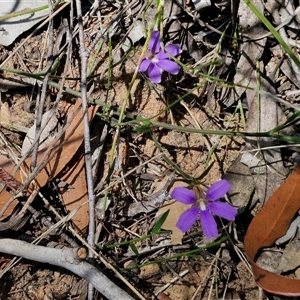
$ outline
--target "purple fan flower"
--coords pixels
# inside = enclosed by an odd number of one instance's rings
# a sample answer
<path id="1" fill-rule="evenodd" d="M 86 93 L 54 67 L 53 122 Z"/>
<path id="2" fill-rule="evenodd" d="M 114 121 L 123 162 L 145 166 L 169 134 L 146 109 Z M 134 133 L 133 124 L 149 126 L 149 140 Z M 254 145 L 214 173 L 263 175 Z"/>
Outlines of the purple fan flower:
<path id="1" fill-rule="evenodd" d="M 171 194 L 172 198 L 180 202 L 187 204 L 193 204 L 193 206 L 180 215 L 176 225 L 182 232 L 188 231 L 196 221 L 200 218 L 201 225 L 205 236 L 210 239 L 218 236 L 218 229 L 217 224 L 214 218 L 214 215 L 221 217 L 228 220 L 234 221 L 238 210 L 227 203 L 218 200 L 221 198 L 230 190 L 231 186 L 229 182 L 225 180 L 220 180 L 209 187 L 205 197 L 203 197 L 198 189 L 193 190 L 183 187 L 175 187 Z"/>
<path id="2" fill-rule="evenodd" d="M 179 55 L 182 51 L 178 45 L 174 44 L 167 45 L 165 48 L 166 52 L 161 49 L 160 42 L 160 32 L 154 30 L 149 41 L 148 47 L 150 51 L 149 57 L 145 57 L 143 58 L 139 67 L 139 71 L 142 72 L 148 71 L 149 80 L 153 83 L 161 83 L 161 75 L 163 71 L 165 71 L 171 74 L 176 75 L 180 72 L 180 68 L 177 63 L 170 60 L 169 52 L 173 56 Z"/>

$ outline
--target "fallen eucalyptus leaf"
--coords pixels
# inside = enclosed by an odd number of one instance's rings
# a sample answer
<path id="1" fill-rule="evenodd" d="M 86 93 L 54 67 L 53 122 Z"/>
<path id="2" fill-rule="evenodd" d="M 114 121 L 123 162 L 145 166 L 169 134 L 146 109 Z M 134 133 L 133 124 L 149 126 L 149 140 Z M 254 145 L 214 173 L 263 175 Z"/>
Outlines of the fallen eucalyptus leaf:
<path id="1" fill-rule="evenodd" d="M 71 211 L 80 205 L 80 210 L 72 219 L 75 224 L 80 230 L 84 230 L 88 223 L 88 203 L 84 165 L 83 148 L 84 126 L 82 121 L 83 113 L 81 106 L 81 100 L 79 100 L 73 105 L 67 106 L 63 112 L 66 117 L 65 126 L 62 131 L 57 133 L 57 136 L 54 141 L 49 143 L 42 149 L 38 153 L 36 170 L 29 172 L 32 158 L 29 156 L 22 164 L 22 173 L 19 168 L 14 174 L 14 165 L 10 159 L 0 156 L 1 166 L 10 174 L 14 176 L 16 180 L 22 183 L 25 181 L 31 182 L 28 188 L 28 193 L 35 189 L 43 187 L 50 180 L 56 177 L 69 184 L 65 189 L 61 189 L 62 198 L 67 210 Z M 3 214 L 0 218 L 2 219 L 11 215 L 14 208 L 18 202 L 16 198 L 7 208 L 7 202 L 11 195 L 6 189 L 0 192 L 0 207 Z M 98 108 L 97 106 L 91 106 L 87 112 L 91 121 Z M 70 184 L 74 189 L 67 189 Z M 35 187 L 32 183 L 34 177 Z"/>
<path id="2" fill-rule="evenodd" d="M 244 246 L 245 252 L 251 264 L 255 280 L 263 289 L 271 293 L 287 296 L 300 296 L 300 281 L 296 279 L 286 277 L 267 270 L 258 265 L 255 260 L 260 249 L 266 247 L 270 247 L 279 237 L 283 236 L 289 227 L 291 221 L 294 217 L 300 207 L 299 199 L 300 185 L 300 164 L 298 164 L 291 175 L 286 180 L 273 194 L 262 209 L 258 212 L 250 224 L 247 231 L 244 241 Z"/>
<path id="3" fill-rule="evenodd" d="M 179 230 L 176 226 L 176 224 L 180 215 L 187 209 L 187 205 L 173 200 L 169 200 L 165 202 L 165 203 L 158 211 L 155 217 L 156 218 L 160 217 L 162 214 L 169 210 L 169 213 L 162 227 L 163 229 L 172 231 L 171 240 L 172 238 L 172 244 L 175 245 L 181 244 L 184 233 Z"/>

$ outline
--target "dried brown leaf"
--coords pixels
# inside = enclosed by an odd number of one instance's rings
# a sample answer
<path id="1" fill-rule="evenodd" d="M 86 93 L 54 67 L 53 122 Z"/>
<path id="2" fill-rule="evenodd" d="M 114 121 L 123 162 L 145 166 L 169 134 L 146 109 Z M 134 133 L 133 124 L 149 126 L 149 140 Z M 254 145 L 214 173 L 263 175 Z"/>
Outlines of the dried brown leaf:
<path id="1" fill-rule="evenodd" d="M 292 220 L 300 207 L 299 197 L 300 191 L 300 165 L 299 163 L 293 172 L 279 188 L 275 191 L 261 211 L 256 215 L 249 226 L 244 242 L 245 252 L 251 264 L 255 280 L 262 288 L 271 293 L 287 296 L 300 296 L 300 280 L 290 278 L 277 274 L 271 272 L 264 269 L 255 263 L 257 254 L 261 248 L 271 246 L 277 239 L 285 234 Z"/>
<path id="2" fill-rule="evenodd" d="M 181 244 L 184 233 L 181 232 L 176 226 L 176 224 L 180 215 L 187 209 L 187 205 L 174 200 L 170 200 L 165 202 L 163 206 L 159 209 L 156 215 L 156 219 L 157 218 L 162 215 L 162 214 L 168 210 L 170 210 L 170 211 L 162 227 L 163 229 L 172 231 L 172 235 L 171 237 L 173 246 L 174 245 L 176 245 Z"/>
<path id="3" fill-rule="evenodd" d="M 38 152 L 37 165 L 41 164 L 46 161 L 49 161 L 46 165 L 35 177 L 35 182 L 29 186 L 29 192 L 36 188 L 41 188 L 50 180 L 57 177 L 65 181 L 74 187 L 74 191 L 70 192 L 66 190 L 63 191 L 63 199 L 66 198 L 66 205 L 69 206 L 69 209 L 87 202 L 87 198 L 85 182 L 84 161 L 82 153 L 82 148 L 79 150 L 83 143 L 84 132 L 83 121 L 83 113 L 81 107 L 81 102 L 79 99 L 73 106 L 66 111 L 67 121 L 70 125 L 62 136 L 55 144 L 50 144 Z M 7 159 L 1 156 L 1 166 L 9 173 L 13 174 L 14 165 Z M 81 217 L 83 221 L 79 220 L 76 225 L 81 229 L 86 228 L 88 218 L 87 213 L 87 209 L 81 209 L 82 214 Z M 0 209 L 3 209 L 11 195 L 5 190 L 0 193 Z M 28 174 L 31 161 L 31 156 L 24 161 L 21 167 Z M 14 201 L 4 213 L 2 219 L 10 215 L 17 201 Z M 24 175 L 18 170 L 14 175 L 15 179 L 20 182 L 24 182 Z M 92 119 L 96 112 L 98 107 L 94 106 L 88 109 L 89 118 Z M 47 155 L 46 152 L 48 149 L 52 150 Z M 68 179 L 74 182 L 69 183 Z M 73 201 L 69 200 L 73 196 Z"/>

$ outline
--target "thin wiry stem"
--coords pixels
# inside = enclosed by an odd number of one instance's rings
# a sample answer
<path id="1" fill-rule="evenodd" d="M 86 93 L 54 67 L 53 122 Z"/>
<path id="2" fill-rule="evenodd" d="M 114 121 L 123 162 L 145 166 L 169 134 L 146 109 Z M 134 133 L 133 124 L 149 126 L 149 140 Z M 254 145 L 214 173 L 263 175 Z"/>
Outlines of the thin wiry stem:
<path id="1" fill-rule="evenodd" d="M 48 84 L 47 83 L 50 77 L 50 70 L 53 63 L 53 44 L 54 46 L 53 20 L 51 19 L 49 23 L 48 32 L 48 41 L 47 66 L 46 70 L 47 74 L 46 74 L 44 79 L 41 93 L 40 98 L 37 99 L 35 117 L 36 127 L 36 131 L 35 133 L 37 137 L 41 131 L 42 117 L 43 113 L 44 105 L 48 88 Z M 32 155 L 32 159 L 30 167 L 32 171 L 36 166 L 36 163 L 38 154 L 39 144 L 39 139 L 38 137 L 37 143 L 33 146 Z M 53 11 L 51 4 L 49 7 L 49 15 L 51 15 Z"/>
<path id="2" fill-rule="evenodd" d="M 83 124 L 84 122 L 84 152 L 85 160 L 86 176 L 88 193 L 89 203 L 89 219 L 88 238 L 88 242 L 91 247 L 95 246 L 94 245 L 95 225 L 95 215 L 94 211 L 95 203 L 95 197 L 93 185 L 92 170 L 92 152 L 91 154 L 89 119 L 87 112 L 88 107 L 87 90 L 87 66 L 88 54 L 85 48 L 84 39 L 84 32 L 82 15 L 81 4 L 81 0 L 76 0 L 76 5 L 78 21 L 79 37 L 81 60 L 81 86 L 82 108 L 84 115 Z M 88 294 L 88 299 L 93 300 L 93 286 L 89 283 Z M 89 258 L 92 259 L 94 254 L 89 249 Z"/>

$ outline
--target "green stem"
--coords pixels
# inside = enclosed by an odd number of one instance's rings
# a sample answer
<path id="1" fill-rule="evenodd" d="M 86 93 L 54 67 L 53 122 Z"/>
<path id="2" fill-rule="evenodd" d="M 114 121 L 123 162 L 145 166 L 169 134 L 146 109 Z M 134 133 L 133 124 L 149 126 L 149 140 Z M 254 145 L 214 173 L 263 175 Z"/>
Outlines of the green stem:
<path id="1" fill-rule="evenodd" d="M 133 266 L 125 269 L 121 269 L 122 271 L 126 271 L 134 269 L 153 264 L 158 263 L 166 262 L 172 260 L 177 259 L 184 256 L 191 256 L 206 249 L 214 248 L 214 247 L 218 246 L 228 239 L 229 238 L 225 236 L 223 237 L 222 237 L 218 240 L 210 243 L 202 247 L 189 251 L 177 254 L 167 258 L 160 259 L 146 263 Z"/>
<path id="2" fill-rule="evenodd" d="M 133 121 L 123 123 L 119 123 L 119 126 L 123 125 L 140 126 L 141 124 L 148 123 L 154 127 L 159 127 L 170 130 L 181 132 L 196 133 L 200 134 L 215 135 L 238 137 L 244 137 L 248 136 L 255 137 L 268 137 L 276 139 L 290 143 L 300 143 L 300 138 L 292 136 L 279 135 L 274 133 L 274 130 L 270 130 L 269 132 L 239 132 L 231 131 L 211 130 L 199 129 L 187 127 L 182 127 L 166 123 L 155 121 L 145 118 L 138 116 L 134 114 L 121 109 L 121 111 L 118 107 L 102 102 L 98 101 L 92 97 L 87 98 L 91 104 L 97 104 L 105 109 L 109 109 L 115 111 L 118 116 L 122 111 L 122 119 L 124 115 Z M 0 70 L 22 75 L 25 75 L 29 77 L 34 78 L 38 80 L 43 81 L 43 77 L 36 74 L 32 74 L 10 68 L 2 67 Z M 81 97 L 81 93 L 75 90 L 65 87 L 64 90 L 67 93 L 76 97 Z M 60 89 L 61 87 L 59 83 L 53 81 L 49 81 L 48 84 L 53 87 Z M 119 117 L 119 122 L 121 119 Z"/>
<path id="3" fill-rule="evenodd" d="M 139 238 L 133 239 L 131 240 L 118 243 L 109 245 L 107 246 L 102 246 L 104 247 L 97 245 L 97 246 L 101 251 L 113 248 L 117 246 L 119 247 L 120 246 L 128 245 L 134 243 L 145 240 L 146 239 L 151 238 L 153 236 L 161 234 L 167 234 L 171 232 L 172 231 L 163 231 L 156 233 L 152 233 Z"/>
<path id="4" fill-rule="evenodd" d="M 3 21 L 12 18 L 20 16 L 27 14 L 31 14 L 49 8 L 49 5 L 45 5 L 35 8 L 31 9 L 27 8 L 20 11 L 14 12 L 11 13 L 0 17 L 0 21 Z"/>

